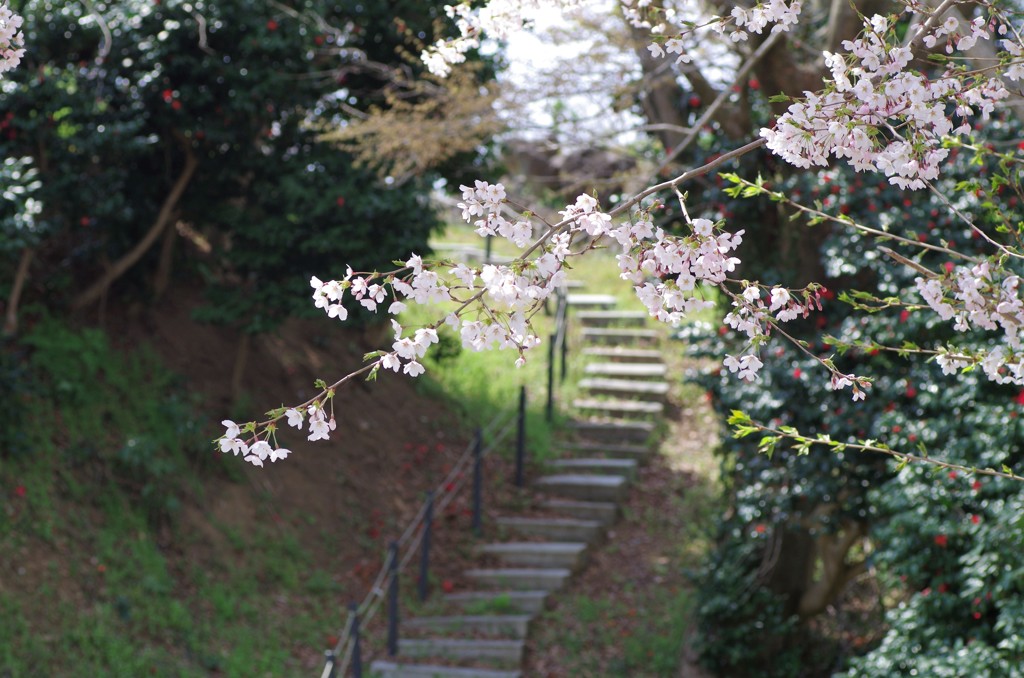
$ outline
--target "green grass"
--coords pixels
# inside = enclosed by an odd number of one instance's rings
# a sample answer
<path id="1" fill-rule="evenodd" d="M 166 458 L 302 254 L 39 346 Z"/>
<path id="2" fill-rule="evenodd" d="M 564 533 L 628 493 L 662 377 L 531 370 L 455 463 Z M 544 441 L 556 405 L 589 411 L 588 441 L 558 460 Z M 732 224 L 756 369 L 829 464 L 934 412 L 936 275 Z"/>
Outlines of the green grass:
<path id="1" fill-rule="evenodd" d="M 646 600 L 633 597 L 600 598 L 587 595 L 578 595 L 562 603 L 557 611 L 547 613 L 549 625 L 564 629 L 557 639 L 566 671 L 572 675 L 631 676 L 676 676 L 693 604 L 692 595 L 684 591 L 673 593 L 660 592 Z M 643 620 L 632 633 L 624 636 L 615 620 L 638 616 Z M 594 649 L 607 647 L 617 648 L 616 657 L 609 662 Z"/>
<path id="2" fill-rule="evenodd" d="M 211 470 L 209 444 L 181 386 L 148 351 L 123 352 L 112 349 L 103 335 L 93 330 L 77 331 L 54 321 L 43 321 L 26 339 L 34 348 L 30 379 L 38 386 L 13 405 L 23 411 L 26 451 L 0 459 L 0 552 L 5 553 L 4 574 L 15 578 L 0 585 L 0 675 L 14 677 L 42 675 L 155 676 L 208 676 L 295 675 L 302 671 L 295 657 L 295 647 L 322 646 L 324 630 L 337 624 L 337 606 L 319 602 L 334 599 L 338 588 L 327 573 L 317 570 L 297 538 L 272 527 L 254 529 L 251 534 L 221 527 L 226 545 L 240 556 L 230 562 L 197 562 L 164 551 L 162 531 L 177 531 L 174 519 L 182 496 L 197 497 L 201 476 Z M 197 540 L 179 532 L 171 542 L 188 552 Z M 18 576 L 21 553 L 34 553 L 34 561 L 25 563 L 26 574 Z M 33 587 L 19 586 L 17 576 L 40 583 Z M 286 613 L 281 612 L 282 601 L 290 602 Z"/>

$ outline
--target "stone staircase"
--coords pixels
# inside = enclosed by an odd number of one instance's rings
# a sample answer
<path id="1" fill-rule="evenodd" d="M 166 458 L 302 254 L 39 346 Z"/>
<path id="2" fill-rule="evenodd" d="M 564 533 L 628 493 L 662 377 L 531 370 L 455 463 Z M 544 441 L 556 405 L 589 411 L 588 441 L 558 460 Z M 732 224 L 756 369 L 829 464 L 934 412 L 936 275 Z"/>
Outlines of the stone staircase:
<path id="1" fill-rule="evenodd" d="M 609 525 L 614 522 L 638 469 L 654 452 L 653 439 L 669 388 L 661 353 L 657 349 L 661 333 L 644 327 L 647 315 L 642 312 L 614 310 L 618 300 L 610 295 L 571 293 L 567 297 L 587 362 L 578 387 L 581 396 L 571 404 L 578 417 L 570 427 L 570 437 L 558 446 L 562 457 L 545 465 L 545 473 L 531 484 L 539 497 L 530 516 L 498 517 L 494 527 L 505 539 L 476 547 L 482 566 L 465 572 L 464 579 L 473 582 L 474 590 L 444 595 L 442 614 L 403 620 L 396 659 L 372 662 L 369 675 L 384 678 L 519 678 L 531 620 L 543 610 L 546 600 L 564 586 L 573 573 L 586 566 L 588 552 L 599 547 Z"/>

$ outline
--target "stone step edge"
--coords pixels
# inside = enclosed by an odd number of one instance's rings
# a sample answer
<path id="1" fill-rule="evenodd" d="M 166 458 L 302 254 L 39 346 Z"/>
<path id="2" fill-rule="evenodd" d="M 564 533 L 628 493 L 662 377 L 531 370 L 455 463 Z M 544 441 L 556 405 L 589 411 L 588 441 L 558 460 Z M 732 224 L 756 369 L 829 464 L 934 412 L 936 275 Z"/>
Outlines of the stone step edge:
<path id="1" fill-rule="evenodd" d="M 659 363 L 643 363 L 639 362 L 627 363 L 603 362 L 601 363 L 592 363 L 585 366 L 584 375 L 588 377 L 624 379 L 636 382 L 646 382 L 650 380 L 659 380 L 664 381 L 668 373 L 667 367 Z"/>
<path id="2" fill-rule="evenodd" d="M 661 414 L 664 410 L 664 405 L 659 402 L 638 401 L 611 399 L 575 399 L 572 404 L 574 408 L 579 409 L 628 412 L 639 414 Z"/>
<path id="3" fill-rule="evenodd" d="M 430 664 L 415 664 L 390 662 L 377 660 L 370 665 L 370 675 L 381 678 L 522 678 L 522 671 L 514 670 L 482 669 L 475 668 L 453 667 Z"/>
<path id="4" fill-rule="evenodd" d="M 659 395 L 666 395 L 671 387 L 667 381 L 645 381 L 606 377 L 591 377 L 582 379 L 578 383 L 579 388 L 587 390 L 602 390 Z"/>
<path id="5" fill-rule="evenodd" d="M 491 635 L 510 637 L 514 639 L 525 638 L 534 615 L 524 614 L 507 614 L 503 615 L 445 615 L 416 617 L 402 621 L 403 628 L 420 631 L 449 632 L 478 632 Z"/>

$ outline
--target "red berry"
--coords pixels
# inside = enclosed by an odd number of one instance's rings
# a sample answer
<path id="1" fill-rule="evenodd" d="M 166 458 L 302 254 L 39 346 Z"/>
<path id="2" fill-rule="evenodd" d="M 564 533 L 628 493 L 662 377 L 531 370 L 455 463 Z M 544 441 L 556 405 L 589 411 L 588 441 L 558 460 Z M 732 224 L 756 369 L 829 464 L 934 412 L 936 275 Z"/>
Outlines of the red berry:
<path id="1" fill-rule="evenodd" d="M 945 548 L 948 543 L 948 537 L 944 534 L 939 534 L 934 537 L 935 544 L 941 547 Z M 941 586 L 940 591 L 944 590 Z M 945 584 L 941 585 L 945 587 Z"/>
<path id="2" fill-rule="evenodd" d="M 275 20 L 271 19 L 267 21 L 266 26 L 269 31 L 273 31 L 277 30 L 278 26 L 278 24 Z"/>

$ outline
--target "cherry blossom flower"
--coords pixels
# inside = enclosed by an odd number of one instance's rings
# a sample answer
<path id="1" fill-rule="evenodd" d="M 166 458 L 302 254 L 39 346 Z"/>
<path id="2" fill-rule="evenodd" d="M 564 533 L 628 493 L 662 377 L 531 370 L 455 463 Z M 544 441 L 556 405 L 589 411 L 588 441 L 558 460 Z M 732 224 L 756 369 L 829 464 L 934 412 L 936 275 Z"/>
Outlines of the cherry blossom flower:
<path id="1" fill-rule="evenodd" d="M 0 77 L 4 73 L 17 67 L 25 53 L 24 44 L 24 37 L 20 29 L 23 22 L 22 17 L 16 14 L 4 3 L 0 3 Z"/>

